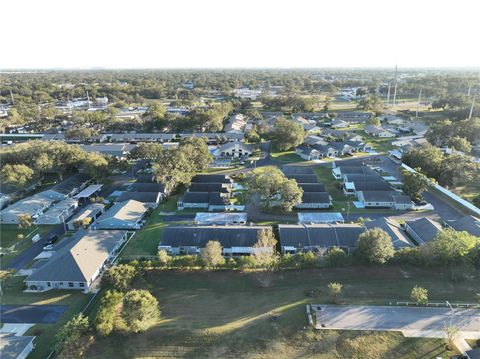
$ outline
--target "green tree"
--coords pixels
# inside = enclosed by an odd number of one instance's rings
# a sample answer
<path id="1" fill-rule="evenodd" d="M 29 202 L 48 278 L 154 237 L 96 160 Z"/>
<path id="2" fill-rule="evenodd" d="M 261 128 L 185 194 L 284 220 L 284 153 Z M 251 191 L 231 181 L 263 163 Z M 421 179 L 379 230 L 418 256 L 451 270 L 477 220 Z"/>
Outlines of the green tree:
<path id="1" fill-rule="evenodd" d="M 164 151 L 162 144 L 154 143 L 139 143 L 135 148 L 130 151 L 129 156 L 128 154 L 129 159 L 135 160 L 142 159 L 153 160 L 157 160 L 160 156 L 160 154 Z"/>
<path id="2" fill-rule="evenodd" d="M 253 247 L 253 251 L 252 255 L 255 263 L 258 268 L 266 269 L 270 269 L 277 263 L 278 257 L 275 246 L 277 242 L 272 230 L 269 226 L 268 228 L 263 228 L 258 231 L 257 241 Z"/>
<path id="3" fill-rule="evenodd" d="M 18 227 L 19 229 L 23 229 L 31 227 L 33 224 L 33 220 L 30 214 L 24 213 L 23 214 L 19 214 L 17 218 L 18 222 Z"/>
<path id="4" fill-rule="evenodd" d="M 440 263 L 447 264 L 460 264 L 465 262 L 466 257 L 479 243 L 480 239 L 464 231 L 456 231 L 452 229 L 446 229 L 446 230 L 439 232 L 435 237 L 428 245 L 431 249 L 434 256 Z"/>
<path id="5" fill-rule="evenodd" d="M 472 145 L 470 143 L 466 138 L 458 136 L 453 136 L 455 137 L 450 138 L 448 142 L 448 146 L 451 148 L 464 153 L 468 154 L 470 153 L 472 149 Z"/>
<path id="6" fill-rule="evenodd" d="M 303 191 L 293 179 L 288 179 L 278 168 L 272 167 L 265 167 L 261 168 L 258 168 L 253 171 L 247 181 L 247 195 L 250 201 L 260 205 L 265 212 L 275 206 L 279 206 L 285 211 L 291 211 L 293 207 L 301 202 Z"/>
<path id="7" fill-rule="evenodd" d="M 1 179 L 3 183 L 13 185 L 18 188 L 22 188 L 33 178 L 34 172 L 31 168 L 23 164 L 5 164 L 1 171 Z"/>
<path id="8" fill-rule="evenodd" d="M 304 141 L 305 135 L 305 131 L 301 125 L 289 120 L 283 119 L 285 118 L 281 118 L 276 121 L 273 131 L 271 135 L 273 143 L 280 151 L 285 151 L 295 147 L 299 145 Z"/>
<path id="9" fill-rule="evenodd" d="M 107 290 L 103 295 L 101 301 L 100 306 L 95 317 L 94 324 L 96 331 L 102 336 L 106 336 L 110 334 L 115 328 L 115 322 L 117 317 L 117 313 L 120 311 L 124 295 L 122 292 Z"/>
<path id="10" fill-rule="evenodd" d="M 445 156 L 439 148 L 429 145 L 419 148 L 415 149 L 411 149 L 403 154 L 402 161 L 409 166 L 413 168 L 420 168 L 421 172 L 428 176 L 428 177 L 438 179 L 440 175 L 442 167 L 442 163 L 445 159 Z"/>
<path id="11" fill-rule="evenodd" d="M 402 170 L 403 182 L 403 191 L 408 195 L 414 200 L 418 200 L 421 199 L 421 195 L 424 191 L 433 186 L 432 180 L 427 177 L 421 173 L 419 168 L 416 169 L 417 172 L 413 172 L 405 170 Z"/>
<path id="12" fill-rule="evenodd" d="M 98 179 L 107 177 L 110 172 L 109 163 L 106 158 L 102 155 L 98 153 L 89 153 L 85 155 L 85 156 L 82 162 L 82 166 L 86 174 L 90 175 L 93 179 L 94 178 Z"/>
<path id="13" fill-rule="evenodd" d="M 341 298 L 343 287 L 344 286 L 340 283 L 336 282 L 330 282 L 327 287 L 328 289 L 329 295 L 331 299 L 334 304 L 339 304 Z"/>
<path id="14" fill-rule="evenodd" d="M 365 233 L 360 234 L 355 252 L 359 259 L 368 263 L 375 264 L 383 264 L 393 257 L 395 252 L 392 240 L 388 234 L 383 230 L 379 228 L 374 228 L 363 232 Z"/>
<path id="15" fill-rule="evenodd" d="M 125 294 L 123 302 L 123 307 L 121 315 L 124 320 L 127 327 L 130 331 L 136 333 L 146 331 L 158 321 L 160 317 L 160 312 L 158 306 L 158 302 L 156 298 L 152 296 L 150 292 L 146 290 L 133 290 Z"/>
<path id="16" fill-rule="evenodd" d="M 90 128 L 81 127 L 79 128 L 73 128 L 66 131 L 64 135 L 65 135 L 65 139 L 70 140 L 77 140 L 81 142 L 84 142 L 94 136 L 98 135 L 98 131 Z"/>
<path id="17" fill-rule="evenodd" d="M 72 357 L 80 357 L 84 354 L 85 348 L 79 345 L 83 336 L 90 330 L 88 318 L 83 316 L 83 313 L 75 316 L 62 327 L 57 333 L 55 337 L 56 341 L 54 348 L 55 352 L 60 353 L 68 353 L 69 355 L 73 354 L 78 355 Z"/>
<path id="18" fill-rule="evenodd" d="M 383 111 L 383 104 L 381 98 L 376 95 L 372 94 L 371 94 L 363 98 L 359 101 L 359 107 L 364 110 L 373 112 L 377 115 L 380 115 Z"/>
<path id="19" fill-rule="evenodd" d="M 137 275 L 137 271 L 135 267 L 131 265 L 127 264 L 119 264 L 121 265 L 114 266 L 108 269 L 104 274 L 101 281 L 103 287 L 114 290 L 124 292 L 128 290 L 130 285 Z"/>
<path id="20" fill-rule="evenodd" d="M 439 182 L 443 185 L 451 186 L 456 187 L 459 183 L 463 182 L 465 183 L 472 182 L 480 178 L 480 164 L 476 163 L 466 156 L 458 154 L 454 154 L 446 157 L 442 163 L 440 176 L 439 177 Z"/>
<path id="21" fill-rule="evenodd" d="M 220 242 L 216 241 L 208 241 L 205 247 L 201 251 L 201 256 L 207 267 L 214 268 L 225 263 L 225 260 L 222 254 L 222 248 Z"/>
<path id="22" fill-rule="evenodd" d="M 164 266 L 168 265 L 168 264 L 171 260 L 171 258 L 167 252 L 167 251 L 163 249 L 158 251 L 158 260 L 161 265 Z"/>
<path id="23" fill-rule="evenodd" d="M 327 264 L 332 267 L 335 267 L 342 266 L 347 264 L 349 259 L 348 255 L 345 251 L 338 247 L 331 247 L 325 255 L 325 259 Z"/>
<path id="24" fill-rule="evenodd" d="M 412 289 L 410 297 L 412 301 L 416 302 L 418 304 L 426 305 L 428 302 L 428 290 L 420 286 L 415 285 Z"/>

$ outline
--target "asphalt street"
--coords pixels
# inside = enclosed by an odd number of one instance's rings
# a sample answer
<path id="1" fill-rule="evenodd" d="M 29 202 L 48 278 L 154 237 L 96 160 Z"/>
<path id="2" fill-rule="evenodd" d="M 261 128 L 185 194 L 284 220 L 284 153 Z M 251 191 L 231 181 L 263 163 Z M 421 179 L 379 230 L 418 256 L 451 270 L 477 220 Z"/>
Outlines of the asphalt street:
<path id="1" fill-rule="evenodd" d="M 65 305 L 2 305 L 0 307 L 1 319 L 2 323 L 25 323 L 38 324 L 36 323 L 49 324 L 56 323 L 66 310 L 69 307 Z"/>

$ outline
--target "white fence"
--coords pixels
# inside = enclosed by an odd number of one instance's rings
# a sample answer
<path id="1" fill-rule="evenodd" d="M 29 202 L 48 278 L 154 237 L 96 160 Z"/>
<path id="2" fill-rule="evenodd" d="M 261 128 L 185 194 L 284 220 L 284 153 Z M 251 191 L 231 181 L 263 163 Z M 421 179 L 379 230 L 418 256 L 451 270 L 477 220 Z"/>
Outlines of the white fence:
<path id="1" fill-rule="evenodd" d="M 433 186 L 439 191 L 448 197 L 474 213 L 479 216 L 480 216 L 480 209 L 469 202 L 460 197 L 452 192 L 437 184 Z M 416 171 L 410 167 L 402 163 L 402 167 L 408 171 L 413 172 L 418 172 Z"/>

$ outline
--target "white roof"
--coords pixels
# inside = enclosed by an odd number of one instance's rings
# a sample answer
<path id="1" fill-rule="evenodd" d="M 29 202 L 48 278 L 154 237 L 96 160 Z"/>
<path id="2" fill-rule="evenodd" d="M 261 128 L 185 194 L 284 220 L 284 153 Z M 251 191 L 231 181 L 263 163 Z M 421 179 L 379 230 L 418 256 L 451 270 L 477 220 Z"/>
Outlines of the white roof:
<path id="1" fill-rule="evenodd" d="M 102 188 L 103 185 L 99 184 L 101 185 L 91 185 L 86 188 L 76 195 L 75 194 L 74 198 L 85 198 L 89 197 L 94 193 L 98 191 Z"/>
<path id="2" fill-rule="evenodd" d="M 329 212 L 325 213 L 315 212 L 299 212 L 298 215 L 298 224 L 309 223 L 325 223 L 340 222 L 344 222 L 344 218 L 340 212 Z"/>
<path id="3" fill-rule="evenodd" d="M 198 212 L 195 217 L 195 222 L 210 222 L 214 223 L 223 222 L 247 222 L 247 213 L 226 213 Z"/>

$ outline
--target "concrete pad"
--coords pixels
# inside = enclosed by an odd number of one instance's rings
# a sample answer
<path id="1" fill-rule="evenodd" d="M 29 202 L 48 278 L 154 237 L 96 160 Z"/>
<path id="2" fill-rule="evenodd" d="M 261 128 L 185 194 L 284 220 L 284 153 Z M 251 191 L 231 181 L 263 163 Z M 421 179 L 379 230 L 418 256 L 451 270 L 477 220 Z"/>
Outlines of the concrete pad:
<path id="1" fill-rule="evenodd" d="M 3 323 L 12 323 L 16 324 L 23 323 L 45 323 L 47 324 L 56 323 L 66 310 L 69 307 L 65 305 L 1 305 L 0 308 L 1 319 Z"/>
<path id="2" fill-rule="evenodd" d="M 386 306 L 347 306 L 325 305 L 314 305 L 317 319 L 316 329 L 362 330 L 387 331 L 399 331 L 409 333 L 414 333 L 419 336 L 438 337 L 444 337 L 443 331 L 445 326 L 451 324 L 455 326 L 459 329 L 459 336 L 468 338 L 472 335 L 480 334 L 480 309 L 454 309 L 453 312 L 448 308 L 410 307 Z"/>
<path id="3" fill-rule="evenodd" d="M 35 324 L 21 323 L 14 323 L 16 324 L 10 323 L 5 323 L 1 329 L 0 327 L 0 333 L 12 333 L 16 335 L 17 336 L 21 336 L 30 328 Z"/>

